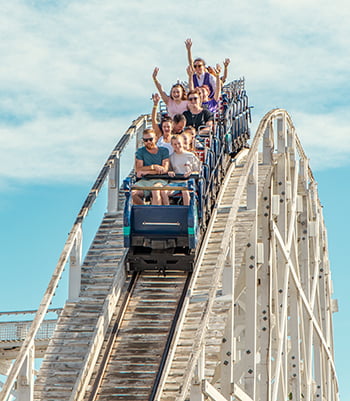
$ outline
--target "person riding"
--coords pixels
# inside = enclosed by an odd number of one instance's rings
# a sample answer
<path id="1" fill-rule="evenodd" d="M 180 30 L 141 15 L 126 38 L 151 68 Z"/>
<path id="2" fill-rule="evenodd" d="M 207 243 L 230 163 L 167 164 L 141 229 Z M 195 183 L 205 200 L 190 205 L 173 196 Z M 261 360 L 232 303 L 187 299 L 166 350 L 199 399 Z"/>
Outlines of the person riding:
<path id="1" fill-rule="evenodd" d="M 192 52 L 192 40 L 190 39 L 186 39 L 185 43 L 187 51 L 188 62 L 189 66 L 194 67 L 194 73 L 192 77 L 194 86 L 196 88 L 205 85 L 209 87 L 210 91 L 209 98 L 213 98 L 215 94 L 216 86 L 216 80 L 213 75 L 206 71 L 206 64 L 203 58 L 197 58 L 193 61 Z"/>
<path id="2" fill-rule="evenodd" d="M 152 127 L 156 134 L 157 140 L 157 146 L 164 147 L 168 149 L 170 156 L 173 152 L 173 148 L 171 145 L 171 138 L 174 124 L 172 119 L 169 115 L 162 118 L 160 124 L 158 124 L 157 117 L 157 112 L 158 104 L 160 100 L 160 97 L 158 93 L 152 95 L 153 103 L 154 103 L 151 116 L 152 122 Z"/>
<path id="3" fill-rule="evenodd" d="M 197 88 L 200 90 L 202 103 L 203 107 L 209 110 L 210 112 L 215 113 L 218 108 L 218 102 L 220 98 L 221 94 L 222 83 L 220 77 L 221 69 L 221 65 L 217 64 L 215 69 L 213 69 L 213 74 L 215 74 L 216 80 L 216 87 L 214 95 L 211 99 L 210 96 L 210 89 L 208 85 L 203 85 Z M 194 89 L 193 74 L 193 69 L 189 65 L 187 71 L 188 75 L 188 79 L 189 89 L 192 90 Z"/>
<path id="4" fill-rule="evenodd" d="M 188 110 L 183 113 L 186 119 L 186 126 L 192 126 L 197 130 L 199 127 L 206 126 L 212 129 L 213 125 L 213 121 L 214 117 L 212 113 L 208 110 L 203 108 L 201 100 L 200 92 L 198 88 L 189 91 L 188 98 Z"/>
<path id="5" fill-rule="evenodd" d="M 175 114 L 180 114 L 184 112 L 187 108 L 186 93 L 185 89 L 179 82 L 173 85 L 170 91 L 170 95 L 168 96 L 162 87 L 162 86 L 158 80 L 157 75 L 158 77 L 159 68 L 155 67 L 153 74 L 153 80 L 162 99 L 166 105 L 169 116 L 173 118 Z"/>
<path id="6" fill-rule="evenodd" d="M 173 153 L 170 157 L 170 171 L 168 171 L 168 176 L 173 177 L 177 174 L 183 175 L 184 178 L 188 178 L 191 174 L 195 173 L 198 174 L 200 167 L 200 161 L 193 153 L 188 151 L 184 149 L 184 140 L 182 135 L 172 136 L 171 142 L 174 149 Z M 190 201 L 189 191 L 183 189 L 182 193 L 183 201 L 183 205 L 189 205 Z M 187 186 L 187 181 L 177 181 L 168 185 L 181 186 Z M 166 193 L 169 195 L 172 193 L 171 191 Z"/>
<path id="7" fill-rule="evenodd" d="M 140 178 L 146 175 L 165 174 L 168 172 L 169 166 L 169 152 L 167 148 L 156 146 L 156 136 L 153 129 L 146 129 L 143 133 L 143 141 L 145 145 L 136 151 L 135 160 L 135 168 L 136 176 Z M 138 181 L 135 185 L 137 187 L 161 187 L 167 184 L 167 180 L 161 179 L 147 179 L 145 178 Z M 133 190 L 132 195 L 133 203 L 139 205 L 144 204 L 143 196 L 146 195 L 143 190 Z M 155 189 L 151 190 L 152 198 L 152 205 L 162 205 L 162 191 Z"/>

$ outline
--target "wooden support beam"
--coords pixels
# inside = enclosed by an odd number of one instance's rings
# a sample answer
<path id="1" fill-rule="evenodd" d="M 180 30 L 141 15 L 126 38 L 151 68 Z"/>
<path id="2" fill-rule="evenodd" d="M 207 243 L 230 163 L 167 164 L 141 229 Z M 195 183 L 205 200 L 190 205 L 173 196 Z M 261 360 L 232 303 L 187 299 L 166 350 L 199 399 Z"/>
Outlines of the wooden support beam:
<path id="1" fill-rule="evenodd" d="M 70 254 L 70 260 L 69 279 L 68 302 L 72 302 L 76 301 L 79 297 L 80 290 L 81 286 L 81 277 L 82 255 L 82 228 L 80 224 L 75 240 L 73 247 Z"/>
<path id="2" fill-rule="evenodd" d="M 206 380 L 202 380 L 201 386 L 202 390 L 202 391 L 206 396 L 211 398 L 214 401 L 229 401 L 229 399 L 224 397 L 219 391 Z"/>

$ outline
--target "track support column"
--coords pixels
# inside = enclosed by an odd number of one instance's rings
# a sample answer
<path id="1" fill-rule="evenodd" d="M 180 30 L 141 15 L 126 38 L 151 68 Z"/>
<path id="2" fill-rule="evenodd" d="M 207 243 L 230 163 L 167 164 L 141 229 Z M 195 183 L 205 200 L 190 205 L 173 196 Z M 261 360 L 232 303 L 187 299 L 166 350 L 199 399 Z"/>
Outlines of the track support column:
<path id="1" fill-rule="evenodd" d="M 78 299 L 80 291 L 81 283 L 81 277 L 82 255 L 82 230 L 80 226 L 75 239 L 73 248 L 70 255 L 69 283 L 69 287 L 68 302 L 70 302 Z"/>
<path id="2" fill-rule="evenodd" d="M 34 362 L 35 358 L 34 347 L 34 343 L 29 350 L 26 358 L 20 370 L 17 381 L 17 396 L 16 401 L 34 401 Z"/>

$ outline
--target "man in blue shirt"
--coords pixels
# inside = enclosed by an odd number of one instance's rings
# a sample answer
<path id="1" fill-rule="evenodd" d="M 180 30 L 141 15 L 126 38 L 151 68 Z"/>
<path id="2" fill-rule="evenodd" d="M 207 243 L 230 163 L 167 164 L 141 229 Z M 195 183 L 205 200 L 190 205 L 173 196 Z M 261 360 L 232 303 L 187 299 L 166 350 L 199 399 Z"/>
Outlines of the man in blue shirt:
<path id="1" fill-rule="evenodd" d="M 153 129 L 146 129 L 143 133 L 143 141 L 145 145 L 144 147 L 138 149 L 136 153 L 135 165 L 135 169 L 137 177 L 140 178 L 146 175 L 165 174 L 168 172 L 169 164 L 169 152 L 167 148 L 156 146 L 156 136 Z M 166 185 L 168 181 L 160 179 L 141 179 L 136 184 L 136 186 L 159 187 Z M 133 204 L 144 204 L 143 197 L 145 195 L 143 190 L 134 190 L 132 193 Z M 162 197 L 161 191 L 157 190 L 152 190 L 152 205 L 162 205 L 162 198 L 166 198 L 166 196 Z"/>

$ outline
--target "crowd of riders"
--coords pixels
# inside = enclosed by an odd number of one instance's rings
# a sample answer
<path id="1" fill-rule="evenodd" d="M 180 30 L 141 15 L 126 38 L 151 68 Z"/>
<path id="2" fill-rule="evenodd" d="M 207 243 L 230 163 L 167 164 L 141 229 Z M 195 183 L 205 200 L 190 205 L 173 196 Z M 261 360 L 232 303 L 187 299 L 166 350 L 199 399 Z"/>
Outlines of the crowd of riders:
<path id="1" fill-rule="evenodd" d="M 188 82 L 186 86 L 178 82 L 171 87 L 169 95 L 166 93 L 158 79 L 159 68 L 155 67 L 152 76 L 158 92 L 152 95 L 153 102 L 152 117 L 152 128 L 144 130 L 142 138 L 144 146 L 137 150 L 135 160 L 135 170 L 137 181 L 132 192 L 133 204 L 144 204 L 148 194 L 152 205 L 169 205 L 169 198 L 175 191 L 170 187 L 185 188 L 181 191 L 183 205 L 189 205 L 190 199 L 188 190 L 186 190 L 188 177 L 200 171 L 204 144 L 198 141 L 198 134 L 205 135 L 210 133 L 213 127 L 215 114 L 218 110 L 222 87 L 227 77 L 230 59 L 225 59 L 223 63 L 223 72 L 220 65 L 216 64 L 215 68 L 207 66 L 202 58 L 192 59 L 192 39 L 186 39 L 185 44 L 187 52 L 188 64 L 187 70 Z M 161 114 L 158 110 L 161 99 L 167 110 Z M 172 181 L 171 177 L 183 177 L 183 180 Z"/>

